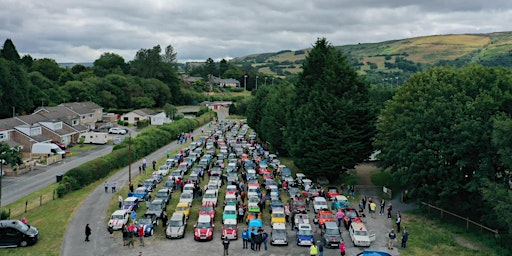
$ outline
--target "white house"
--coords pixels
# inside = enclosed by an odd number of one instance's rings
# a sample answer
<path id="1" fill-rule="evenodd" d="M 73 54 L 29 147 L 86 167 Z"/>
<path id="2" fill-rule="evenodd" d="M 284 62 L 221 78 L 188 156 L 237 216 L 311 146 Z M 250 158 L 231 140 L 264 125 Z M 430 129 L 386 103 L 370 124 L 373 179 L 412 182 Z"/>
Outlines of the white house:
<path id="1" fill-rule="evenodd" d="M 122 115 L 121 120 L 129 123 L 130 124 L 134 125 L 139 121 L 144 120 L 148 120 L 151 126 L 152 125 L 163 125 L 163 124 L 172 122 L 173 121 L 168 118 L 167 119 L 165 112 L 164 112 L 160 110 L 142 109 L 138 109 Z"/>

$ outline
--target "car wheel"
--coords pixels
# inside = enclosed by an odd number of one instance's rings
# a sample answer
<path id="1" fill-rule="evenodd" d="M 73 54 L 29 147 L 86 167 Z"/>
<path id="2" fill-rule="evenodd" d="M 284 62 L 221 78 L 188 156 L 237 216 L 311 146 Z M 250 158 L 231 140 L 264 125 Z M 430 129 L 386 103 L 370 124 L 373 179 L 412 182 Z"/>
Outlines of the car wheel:
<path id="1" fill-rule="evenodd" d="M 24 240 L 20 242 L 20 246 L 22 247 L 26 247 L 28 244 L 29 243 L 25 240 Z"/>
<path id="2" fill-rule="evenodd" d="M 150 234 L 150 236 L 153 236 L 154 234 L 154 229 L 151 229 Z"/>

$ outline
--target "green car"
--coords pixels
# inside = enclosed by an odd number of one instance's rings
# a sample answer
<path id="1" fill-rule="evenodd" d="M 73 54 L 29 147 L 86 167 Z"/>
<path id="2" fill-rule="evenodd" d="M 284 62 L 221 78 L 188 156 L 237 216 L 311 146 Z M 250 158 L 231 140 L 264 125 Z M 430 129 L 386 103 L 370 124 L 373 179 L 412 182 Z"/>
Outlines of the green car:
<path id="1" fill-rule="evenodd" d="M 224 208 L 223 217 L 223 222 L 228 219 L 232 219 L 236 220 L 237 219 L 237 215 L 236 206 L 229 205 Z"/>

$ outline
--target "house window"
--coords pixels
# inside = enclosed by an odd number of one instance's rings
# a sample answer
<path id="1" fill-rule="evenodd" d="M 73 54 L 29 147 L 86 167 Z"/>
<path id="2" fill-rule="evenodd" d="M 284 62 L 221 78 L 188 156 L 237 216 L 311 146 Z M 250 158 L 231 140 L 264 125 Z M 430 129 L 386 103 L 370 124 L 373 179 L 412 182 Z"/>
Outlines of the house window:
<path id="1" fill-rule="evenodd" d="M 35 128 L 31 128 L 30 131 L 30 135 L 32 136 L 41 135 L 42 133 L 42 128 L 40 127 L 33 127 Z"/>
<path id="2" fill-rule="evenodd" d="M 129 118 L 127 117 L 123 117 L 123 121 L 129 121 Z"/>
<path id="3" fill-rule="evenodd" d="M 7 139 L 7 134 L 3 133 L 0 133 L 0 140 L 4 140 Z"/>
<path id="4" fill-rule="evenodd" d="M 76 120 L 72 120 L 72 125 L 74 126 L 79 124 L 79 121 L 75 119 Z"/>
<path id="5" fill-rule="evenodd" d="M 62 123 L 55 123 L 54 127 L 56 131 L 57 130 L 62 129 Z"/>
<path id="6" fill-rule="evenodd" d="M 136 122 L 137 122 L 141 119 L 139 117 L 135 117 L 134 120 Z"/>
<path id="7" fill-rule="evenodd" d="M 90 116 L 92 119 L 93 115 L 94 114 L 89 114 L 89 118 Z"/>

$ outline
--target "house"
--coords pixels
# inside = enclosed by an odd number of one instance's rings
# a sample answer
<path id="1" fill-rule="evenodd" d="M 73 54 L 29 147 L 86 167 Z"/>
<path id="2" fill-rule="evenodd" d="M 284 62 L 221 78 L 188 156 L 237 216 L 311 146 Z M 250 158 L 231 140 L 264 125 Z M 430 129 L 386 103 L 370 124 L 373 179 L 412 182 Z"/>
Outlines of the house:
<path id="1" fill-rule="evenodd" d="M 204 79 L 201 77 L 195 77 L 191 76 L 189 77 L 182 77 L 182 81 L 186 84 L 190 85 L 194 85 L 196 82 L 201 81 Z"/>
<path id="2" fill-rule="evenodd" d="M 145 108 L 143 109 L 138 109 L 125 114 L 121 115 L 120 119 L 125 122 L 128 122 L 129 124 L 136 125 L 137 122 L 143 120 L 148 120 L 150 125 L 163 125 L 163 124 L 172 122 L 173 121 L 166 117 L 166 113 L 160 110 L 153 110 Z"/>
<path id="3" fill-rule="evenodd" d="M 203 106 L 205 106 L 213 110 L 216 110 L 229 109 L 229 108 L 232 103 L 231 101 L 217 101 L 213 102 L 205 101 L 206 102 L 202 102 L 198 105 Z"/>

